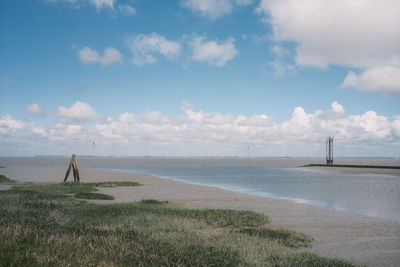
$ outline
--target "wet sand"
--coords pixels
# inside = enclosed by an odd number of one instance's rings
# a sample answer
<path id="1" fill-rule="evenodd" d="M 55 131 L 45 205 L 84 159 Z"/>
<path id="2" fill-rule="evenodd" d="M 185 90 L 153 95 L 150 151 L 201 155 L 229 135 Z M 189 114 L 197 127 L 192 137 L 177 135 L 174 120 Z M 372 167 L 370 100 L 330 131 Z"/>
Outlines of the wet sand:
<path id="1" fill-rule="evenodd" d="M 400 222 L 321 207 L 284 200 L 252 196 L 240 193 L 228 191 L 206 186 L 193 185 L 147 175 L 88 169 L 81 169 L 82 182 L 120 180 L 138 181 L 144 186 L 136 187 L 100 188 L 99 192 L 115 196 L 115 201 L 96 201 L 101 203 L 118 202 L 130 202 L 148 199 L 166 200 L 181 203 L 193 208 L 222 208 L 251 210 L 269 215 L 271 221 L 271 226 L 277 228 L 287 228 L 307 233 L 315 238 L 312 248 L 306 250 L 325 256 L 346 259 L 359 264 L 364 264 L 368 266 L 397 266 L 400 261 Z M 32 167 L 18 166 L 0 169 L 0 173 L 21 181 L 62 181 L 66 169 L 58 167 Z"/>

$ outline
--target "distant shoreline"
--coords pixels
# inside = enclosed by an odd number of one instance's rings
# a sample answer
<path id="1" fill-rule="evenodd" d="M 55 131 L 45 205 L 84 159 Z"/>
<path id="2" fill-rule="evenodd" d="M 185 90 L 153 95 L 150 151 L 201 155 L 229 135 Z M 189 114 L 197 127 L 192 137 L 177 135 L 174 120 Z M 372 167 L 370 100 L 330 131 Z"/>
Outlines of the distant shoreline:
<path id="1" fill-rule="evenodd" d="M 307 164 L 309 165 L 301 166 L 302 167 L 326 167 L 331 168 L 329 167 L 336 168 L 334 167 L 349 168 L 364 168 L 381 169 L 400 169 L 400 166 L 390 166 L 372 165 L 357 165 L 339 164 L 328 165 L 324 164 Z"/>

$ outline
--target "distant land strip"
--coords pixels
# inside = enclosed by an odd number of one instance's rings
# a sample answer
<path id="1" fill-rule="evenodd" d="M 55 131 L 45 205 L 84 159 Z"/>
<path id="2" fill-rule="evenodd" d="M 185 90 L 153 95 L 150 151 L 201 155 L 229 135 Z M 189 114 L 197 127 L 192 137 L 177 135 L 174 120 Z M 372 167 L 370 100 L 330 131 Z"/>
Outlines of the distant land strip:
<path id="1" fill-rule="evenodd" d="M 300 166 L 303 167 L 337 167 L 356 168 L 367 168 L 386 169 L 400 169 L 400 166 L 389 166 L 371 165 L 356 165 L 338 164 L 329 165 L 325 164 L 308 164 L 310 165 Z"/>

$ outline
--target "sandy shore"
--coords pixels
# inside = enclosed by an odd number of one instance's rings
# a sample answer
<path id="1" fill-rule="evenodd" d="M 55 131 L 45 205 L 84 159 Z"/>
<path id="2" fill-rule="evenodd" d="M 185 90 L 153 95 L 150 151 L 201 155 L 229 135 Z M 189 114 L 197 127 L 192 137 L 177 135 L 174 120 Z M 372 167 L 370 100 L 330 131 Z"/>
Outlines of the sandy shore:
<path id="1" fill-rule="evenodd" d="M 315 238 L 312 248 L 306 249 L 320 255 L 350 260 L 355 263 L 371 266 L 397 266 L 400 261 L 400 223 L 395 221 L 362 215 L 283 200 L 252 196 L 240 193 L 223 190 L 211 187 L 188 184 L 146 175 L 88 169 L 81 169 L 81 176 L 83 182 L 98 181 L 123 180 L 136 181 L 144 185 L 138 187 L 101 188 L 100 192 L 115 196 L 115 202 L 130 202 L 145 199 L 165 200 L 182 203 L 190 207 L 201 208 L 209 207 L 214 208 L 245 209 L 267 214 L 270 218 L 272 227 L 293 229 L 309 234 Z M 0 173 L 21 181 L 62 181 L 65 169 L 56 167 L 36 168 L 31 166 L 27 167 L 19 167 L 0 169 Z"/>

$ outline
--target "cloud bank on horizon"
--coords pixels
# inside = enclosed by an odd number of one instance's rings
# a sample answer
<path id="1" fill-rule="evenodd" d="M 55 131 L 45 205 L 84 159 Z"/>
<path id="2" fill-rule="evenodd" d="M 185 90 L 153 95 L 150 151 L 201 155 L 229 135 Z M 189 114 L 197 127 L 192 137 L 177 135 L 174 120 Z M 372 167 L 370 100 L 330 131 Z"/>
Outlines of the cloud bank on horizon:
<path id="1" fill-rule="evenodd" d="M 95 142 L 98 155 L 127 155 L 247 156 L 246 147 L 251 145 L 253 156 L 323 156 L 325 137 L 333 134 L 343 156 L 398 156 L 400 146 L 400 0 L 334 0 L 180 0 L 160 3 L 161 12 L 156 17 L 157 2 L 153 5 L 146 1 L 116 0 L 41 0 L 34 3 L 42 9 L 67 10 L 73 14 L 83 14 L 76 35 L 73 28 L 64 34 L 59 28 L 51 29 L 60 36 L 48 38 L 61 41 L 70 53 L 58 51 L 56 46 L 44 45 L 45 53 L 37 43 L 21 53 L 20 46 L 26 43 L 17 38 L 30 35 L 18 27 L 0 36 L 0 51 L 5 51 L 22 62 L 19 66 L 12 57 L 0 64 L 0 90 L 4 97 L 1 102 L 6 108 L 0 109 L 0 155 L 70 154 L 72 152 L 89 155 L 94 153 L 91 145 Z M 260 95 L 253 87 L 266 89 L 265 98 L 271 98 L 277 111 L 285 102 L 293 110 L 290 118 L 276 120 L 267 107 L 255 114 L 237 111 L 235 104 L 219 103 L 225 111 L 203 111 L 184 100 L 179 115 L 168 115 L 167 105 L 154 109 L 130 110 L 125 107 L 132 102 L 132 109 L 146 94 L 145 104 L 172 94 L 174 103 L 187 99 L 206 104 L 213 101 L 213 94 L 220 94 L 219 99 L 227 99 L 238 91 L 217 91 L 215 87 L 239 85 L 240 90 L 256 97 Z M 330 108 L 310 108 L 304 103 L 318 94 L 319 87 L 330 87 L 336 94 L 328 95 Z M 61 97 L 52 91 L 62 90 L 54 87 L 58 80 L 46 89 L 37 89 L 47 82 L 37 78 L 37 70 L 50 81 L 61 75 L 60 88 L 65 88 L 66 80 L 80 91 L 64 92 Z M 115 95 L 120 95 L 124 102 L 124 111 L 113 112 L 103 107 Z M 384 104 L 370 108 L 375 98 L 399 105 L 387 112 Z M 28 70 L 23 65 L 34 57 L 36 50 L 40 61 Z M 304 77 L 310 81 L 308 85 L 297 89 L 298 82 Z M 346 110 L 353 108 L 351 103 L 359 105 L 361 111 L 349 114 Z M 67 23 L 73 17 L 64 17 L 52 10 L 46 18 L 56 14 Z M 287 87 L 301 91 L 305 95 L 283 92 Z M 22 4 L 6 0 L 4 7 Z M 359 95 L 369 97 L 367 103 L 360 103 Z M 203 90 L 207 97 L 192 92 Z M 14 107 L 4 104 L 19 101 Z M 345 108 L 342 101 L 348 97 Z M 110 104 L 117 109 L 119 103 Z"/>
<path id="2" fill-rule="evenodd" d="M 70 107 L 59 107 L 57 111 L 44 111 L 37 103 L 27 107 L 28 111 L 39 116 L 53 116 L 60 119 L 52 125 L 38 126 L 33 123 L 16 119 L 8 115 L 0 117 L 0 135 L 3 153 L 30 154 L 44 153 L 59 154 L 68 153 L 72 147 L 79 153 L 89 155 L 93 154 L 93 141 L 97 146 L 99 155 L 156 155 L 169 156 L 173 155 L 202 156 L 212 155 L 227 156 L 245 156 L 247 146 L 251 146 L 253 156 L 277 155 L 282 156 L 321 156 L 324 151 L 324 139 L 329 135 L 334 135 L 338 146 L 342 149 L 344 154 L 351 153 L 361 156 L 366 147 L 380 148 L 376 155 L 381 155 L 400 145 L 400 115 L 392 120 L 373 111 L 368 111 L 359 115 L 348 115 L 341 103 L 333 102 L 329 110 L 324 111 L 320 110 L 308 113 L 301 106 L 294 108 L 290 119 L 277 124 L 268 114 L 257 114 L 249 116 L 205 112 L 184 101 L 181 106 L 182 114 L 176 117 L 169 117 L 158 111 L 152 111 L 138 115 L 126 112 L 114 117 L 100 117 L 89 104 L 77 101 Z"/>

